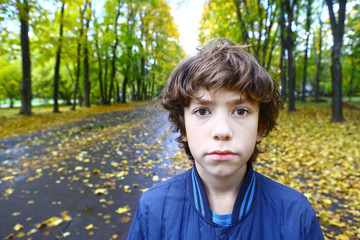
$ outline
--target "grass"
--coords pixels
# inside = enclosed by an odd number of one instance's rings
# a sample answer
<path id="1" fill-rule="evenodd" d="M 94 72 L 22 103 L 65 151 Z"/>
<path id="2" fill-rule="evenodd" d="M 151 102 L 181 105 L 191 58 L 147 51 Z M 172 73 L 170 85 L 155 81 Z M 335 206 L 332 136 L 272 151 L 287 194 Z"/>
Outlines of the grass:
<path id="1" fill-rule="evenodd" d="M 15 107 L 11 108 L 0 108 L 0 118 L 4 118 L 2 117 L 9 118 L 16 117 L 18 116 L 20 111 L 20 107 Z M 52 113 L 53 109 L 53 105 L 49 104 L 43 104 L 45 105 L 33 106 L 32 107 L 32 113 L 36 115 L 39 114 L 48 113 Z M 60 105 L 59 108 L 60 112 L 67 112 L 71 110 L 71 106 L 64 105 Z"/>

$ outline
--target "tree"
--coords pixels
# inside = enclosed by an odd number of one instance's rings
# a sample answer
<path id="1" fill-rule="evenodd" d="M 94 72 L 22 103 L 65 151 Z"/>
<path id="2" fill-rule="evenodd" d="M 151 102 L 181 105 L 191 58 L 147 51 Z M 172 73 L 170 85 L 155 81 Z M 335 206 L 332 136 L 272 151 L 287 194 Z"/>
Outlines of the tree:
<path id="1" fill-rule="evenodd" d="M 77 57 L 76 76 L 74 94 L 73 101 L 72 110 L 75 110 L 76 106 L 77 95 L 79 87 L 80 70 L 81 58 L 81 51 L 83 38 L 84 32 L 84 23 L 83 25 L 84 16 L 87 6 L 87 0 L 85 0 L 84 7 L 82 10 L 80 5 L 79 9 L 80 15 L 80 22 L 79 37 L 77 45 Z M 81 99 L 81 93 L 79 98 Z M 81 100 L 79 102 L 81 106 Z"/>
<path id="2" fill-rule="evenodd" d="M 86 0 L 84 8 L 85 8 L 84 14 L 87 14 L 86 19 L 85 29 L 84 38 L 84 45 L 83 49 L 84 59 L 84 106 L 86 107 L 90 107 L 90 89 L 89 70 L 89 50 L 87 36 L 88 31 L 92 14 L 91 13 L 91 3 Z M 89 8 L 90 13 L 85 10 Z"/>
<path id="3" fill-rule="evenodd" d="M 285 56 L 285 52 L 287 48 L 286 43 L 285 34 L 284 30 L 285 32 L 286 25 L 285 27 L 284 6 L 284 2 L 282 1 L 281 0 L 280 7 L 279 23 L 280 27 L 280 39 L 281 43 L 280 58 L 280 68 L 281 74 L 280 72 L 281 82 L 281 89 L 282 103 L 282 107 L 284 107 L 284 104 L 286 100 L 286 88 L 287 90 L 286 83 L 286 77 Z"/>
<path id="4" fill-rule="evenodd" d="M 201 43 L 209 39 L 209 38 L 221 36 L 230 38 L 237 42 L 244 44 L 250 44 L 249 49 L 262 66 L 269 70 L 270 66 L 271 66 L 272 54 L 278 42 L 276 38 L 278 34 L 279 26 L 278 24 L 274 24 L 278 14 L 279 14 L 279 9 L 275 0 L 259 1 L 234 0 L 232 1 L 220 0 L 220 1 L 211 0 L 204 4 L 204 10 L 201 22 L 202 22 L 201 31 L 199 37 Z M 210 30 L 209 34 L 205 33 Z M 277 26 L 275 30 L 273 26 Z"/>
<path id="5" fill-rule="evenodd" d="M 49 7 L 49 2 L 45 3 L 41 1 L 37 3 L 32 0 L 28 0 L 31 4 L 30 19 L 36 23 L 31 22 L 30 41 L 32 53 L 31 58 L 33 67 L 32 76 L 33 95 L 37 97 L 48 98 L 54 98 L 54 111 L 58 111 L 58 99 L 65 99 L 68 103 L 72 102 L 74 111 L 77 103 L 84 101 L 85 106 L 90 105 L 91 101 L 96 101 L 106 104 L 114 99 L 126 101 L 130 93 L 132 99 L 142 100 L 154 97 L 180 58 L 184 57 L 184 50 L 180 47 L 178 39 L 179 35 L 170 12 L 170 8 L 165 0 L 107 0 L 104 4 L 104 11 L 96 15 L 92 8 L 89 0 L 57 0 L 50 2 L 59 4 L 58 9 Z M 0 35 L 1 39 L 0 58 L 4 55 L 17 58 L 20 53 L 16 53 L 19 43 L 11 38 L 11 32 L 4 28 L 5 24 L 0 24 Z M 0 4 L 0 13 L 7 12 L 0 16 L 0 20 L 9 21 L 14 21 L 12 12 L 16 11 L 13 5 L 16 1 L 6 0 Z M 68 94 L 73 94 L 73 100 Z"/>
<path id="6" fill-rule="evenodd" d="M 341 60 L 344 30 L 346 7 L 347 0 L 339 0 L 338 20 L 336 20 L 334 12 L 334 5 L 332 0 L 326 0 L 329 12 L 331 27 L 333 37 L 332 60 L 331 72 L 332 80 L 332 92 L 333 90 L 332 99 L 332 111 L 331 122 L 340 122 L 344 121 L 343 113 L 342 108 L 342 71 Z"/>
<path id="7" fill-rule="evenodd" d="M 122 74 L 124 78 L 122 86 L 122 98 L 121 102 L 126 104 L 126 96 L 128 84 L 130 81 L 130 84 L 133 80 L 135 73 L 134 68 L 135 70 L 134 60 L 133 47 L 135 44 L 136 39 L 134 35 L 136 25 L 137 21 L 135 20 L 139 6 L 138 2 L 135 3 L 131 0 L 127 3 L 126 16 L 126 21 L 121 25 L 124 41 L 122 45 L 122 49 L 123 55 L 121 60 L 122 62 Z"/>
<path id="8" fill-rule="evenodd" d="M 323 27 L 323 23 L 321 19 L 322 11 L 322 6 L 321 4 L 321 9 L 319 13 L 319 52 L 317 58 L 316 64 L 316 68 L 315 87 L 315 101 L 318 102 L 319 100 L 319 93 L 320 75 L 321 71 L 322 51 L 322 37 Z"/>
<path id="9" fill-rule="evenodd" d="M 61 11 L 60 20 L 60 25 L 59 36 L 58 47 L 56 55 L 55 73 L 54 76 L 54 87 L 53 100 L 54 98 L 53 112 L 57 113 L 58 112 L 59 112 L 58 102 L 59 82 L 59 74 L 61 58 L 62 39 L 63 33 L 63 19 L 64 15 L 65 1 L 62 1 Z"/>
<path id="10" fill-rule="evenodd" d="M 107 101 L 110 105 L 112 96 L 114 89 L 114 81 L 116 73 L 116 65 L 115 67 L 116 59 L 117 49 L 119 42 L 118 34 L 117 33 L 118 19 L 120 15 L 122 6 L 120 0 L 117 3 L 117 12 L 116 17 L 114 23 L 115 39 L 114 44 L 112 49 L 112 53 L 111 72 L 110 85 L 108 99 Z"/>
<path id="11" fill-rule="evenodd" d="M 23 2 L 17 0 L 17 7 L 19 12 L 19 16 L 21 28 L 20 38 L 21 38 L 22 65 L 22 70 L 23 78 L 22 76 L 21 97 L 21 107 L 20 114 L 32 115 L 31 114 L 31 70 L 29 38 L 28 31 L 29 33 L 29 9 L 28 0 L 23 0 Z"/>
<path id="12" fill-rule="evenodd" d="M 103 55 L 99 45 L 99 35 L 101 32 L 100 25 L 95 15 L 95 11 L 93 12 L 94 16 L 94 28 L 95 32 L 94 36 L 96 51 L 96 55 L 98 63 L 98 78 L 99 82 L 100 98 L 101 104 L 105 104 L 106 102 L 103 86 L 103 64 L 102 66 L 103 59 Z"/>
<path id="13" fill-rule="evenodd" d="M 306 40 L 304 54 L 304 68 L 303 73 L 302 92 L 302 102 L 305 102 L 306 100 L 306 90 L 307 74 L 308 56 L 308 49 L 310 34 L 311 16 L 312 0 L 308 0 L 307 3 L 307 7 L 306 26 Z"/>
<path id="14" fill-rule="evenodd" d="M 284 2 L 285 6 L 285 10 L 287 15 L 287 42 L 288 64 L 288 80 L 289 98 L 288 111 L 290 112 L 295 111 L 295 66 L 293 53 L 294 51 L 294 36 L 292 28 L 292 26 L 294 18 L 294 12 L 297 2 L 297 0 L 293 0 L 292 4 L 291 2 L 290 4 L 290 0 L 285 0 Z"/>

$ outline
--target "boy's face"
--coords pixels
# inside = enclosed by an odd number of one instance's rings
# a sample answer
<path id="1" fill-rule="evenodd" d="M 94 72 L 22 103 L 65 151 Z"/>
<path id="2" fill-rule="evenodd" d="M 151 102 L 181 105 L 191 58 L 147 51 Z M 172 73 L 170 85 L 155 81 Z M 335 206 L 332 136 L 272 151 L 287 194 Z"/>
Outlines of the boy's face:
<path id="1" fill-rule="evenodd" d="M 199 90 L 197 94 L 198 99 L 191 100 L 190 105 L 184 109 L 184 113 L 186 134 L 183 139 L 188 142 L 190 150 L 195 160 L 195 163 L 200 176 L 204 177 L 229 178 L 240 176 L 246 172 L 246 164 L 253 152 L 257 141 L 261 140 L 261 133 L 258 133 L 259 105 L 249 102 L 246 97 L 237 92 L 221 89 L 211 94 L 211 93 L 205 90 Z"/>

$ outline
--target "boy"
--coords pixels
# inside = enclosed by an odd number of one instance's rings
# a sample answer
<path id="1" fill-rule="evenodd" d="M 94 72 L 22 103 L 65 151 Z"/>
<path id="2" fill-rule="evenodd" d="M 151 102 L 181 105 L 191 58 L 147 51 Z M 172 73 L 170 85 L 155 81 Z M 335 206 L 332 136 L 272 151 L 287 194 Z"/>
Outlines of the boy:
<path id="1" fill-rule="evenodd" d="M 160 96 L 162 106 L 169 112 L 169 120 L 180 134 L 178 141 L 185 150 L 190 159 L 194 161 L 194 167 L 186 172 L 153 187 L 142 195 L 127 239 L 192 239 L 244 239 L 265 240 L 280 239 L 324 239 L 316 215 L 306 197 L 291 189 L 273 181 L 254 171 L 252 165 L 259 152 L 257 144 L 275 128 L 281 101 L 277 84 L 271 77 L 243 47 L 239 46 L 224 38 L 217 38 L 210 41 L 198 49 L 198 53 L 187 57 L 180 62 L 173 72 Z"/>

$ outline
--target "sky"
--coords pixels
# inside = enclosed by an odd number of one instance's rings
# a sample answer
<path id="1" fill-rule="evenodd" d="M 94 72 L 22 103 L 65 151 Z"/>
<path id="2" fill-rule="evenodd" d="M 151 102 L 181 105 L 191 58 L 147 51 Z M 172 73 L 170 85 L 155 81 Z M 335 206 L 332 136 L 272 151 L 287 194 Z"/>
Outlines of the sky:
<path id="1" fill-rule="evenodd" d="M 167 1 L 171 8 L 171 14 L 174 18 L 175 24 L 177 24 L 180 35 L 179 39 L 182 46 L 188 55 L 194 52 L 196 48 L 199 44 L 198 39 L 198 30 L 200 26 L 201 15 L 203 10 L 203 7 L 205 0 L 169 0 Z"/>

